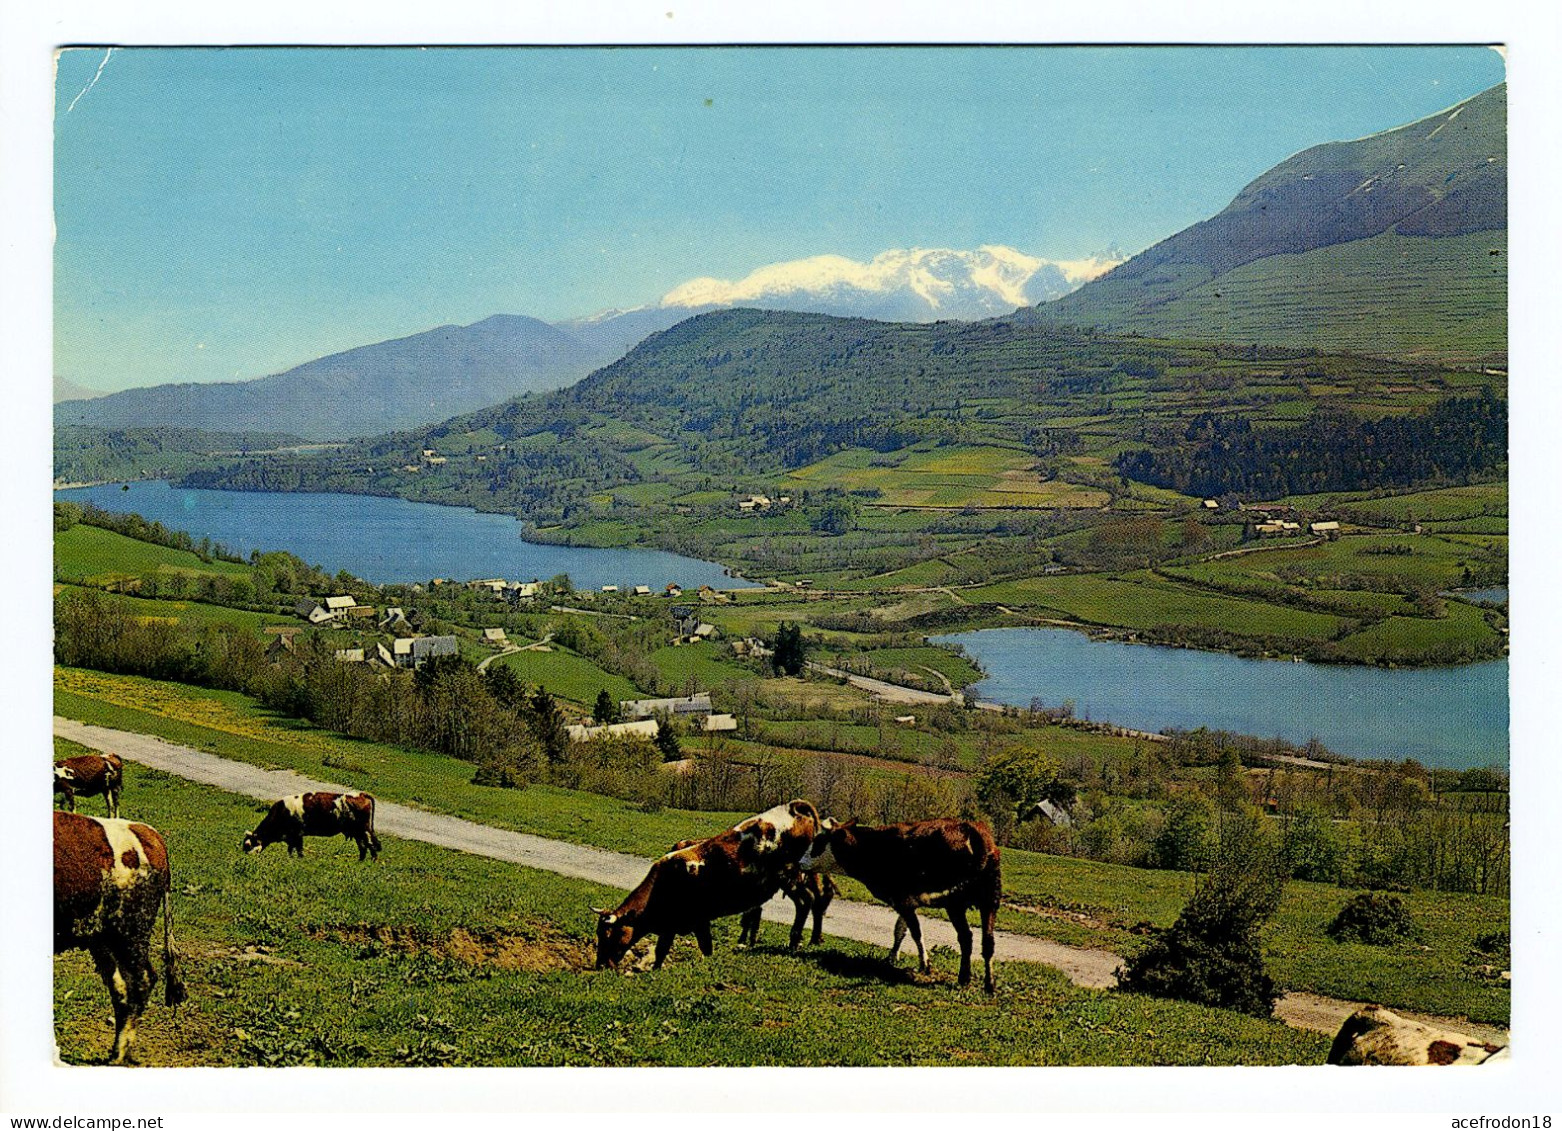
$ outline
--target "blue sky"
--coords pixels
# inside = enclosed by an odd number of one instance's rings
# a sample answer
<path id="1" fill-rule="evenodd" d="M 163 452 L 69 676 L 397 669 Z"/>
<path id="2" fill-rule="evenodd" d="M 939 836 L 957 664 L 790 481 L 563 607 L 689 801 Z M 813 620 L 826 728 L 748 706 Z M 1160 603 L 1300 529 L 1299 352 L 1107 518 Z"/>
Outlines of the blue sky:
<path id="1" fill-rule="evenodd" d="M 1486 48 L 615 49 L 140 49 L 66 51 L 59 59 L 56 92 L 56 374 L 94 388 L 257 377 L 336 350 L 500 312 L 559 318 L 651 301 L 692 276 L 740 277 L 763 264 L 830 252 L 864 260 L 889 247 L 1006 245 L 1051 259 L 1083 256 L 1114 242 L 1134 252 L 1220 209 L 1251 179 L 1300 148 L 1390 128 L 1441 109 L 1503 80 L 1502 59 Z"/>

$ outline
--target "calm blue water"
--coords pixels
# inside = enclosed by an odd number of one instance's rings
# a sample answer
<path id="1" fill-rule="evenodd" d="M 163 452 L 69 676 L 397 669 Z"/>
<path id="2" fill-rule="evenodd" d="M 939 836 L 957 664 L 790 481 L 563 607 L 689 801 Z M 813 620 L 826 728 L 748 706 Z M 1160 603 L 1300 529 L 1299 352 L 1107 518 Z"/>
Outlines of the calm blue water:
<path id="1" fill-rule="evenodd" d="M 609 550 L 533 544 L 520 539 L 521 523 L 512 517 L 394 498 L 326 493 L 272 493 L 179 489 L 161 481 L 132 482 L 127 492 L 118 483 L 55 492 L 57 499 L 91 503 L 108 511 L 136 513 L 199 539 L 208 537 L 245 556 L 254 550 L 286 550 L 333 573 L 343 569 L 374 583 L 426 582 L 435 576 L 463 580 L 487 577 L 528 580 L 568 573 L 577 588 L 647 584 L 659 593 L 670 580 L 684 586 L 736 587 L 751 584 L 726 576 L 719 565 L 655 550 Z"/>
<path id="2" fill-rule="evenodd" d="M 1488 605 L 1499 605 L 1509 602 L 1509 591 L 1507 585 L 1482 589 L 1467 589 L 1450 591 L 1452 595 L 1477 604 Z"/>
<path id="3" fill-rule="evenodd" d="M 1076 715 L 1141 730 L 1206 727 L 1303 743 L 1314 737 L 1338 753 L 1365 758 L 1415 758 L 1428 765 L 1460 769 L 1509 763 L 1508 663 L 1505 659 L 1451 668 L 1399 670 L 1244 659 L 1222 653 L 1098 641 L 1067 629 L 1016 628 L 986 630 L 936 638 L 960 644 L 990 675 L 974 687 L 981 698 L 1027 707 L 1035 697 L 1048 707 L 1073 699 Z"/>

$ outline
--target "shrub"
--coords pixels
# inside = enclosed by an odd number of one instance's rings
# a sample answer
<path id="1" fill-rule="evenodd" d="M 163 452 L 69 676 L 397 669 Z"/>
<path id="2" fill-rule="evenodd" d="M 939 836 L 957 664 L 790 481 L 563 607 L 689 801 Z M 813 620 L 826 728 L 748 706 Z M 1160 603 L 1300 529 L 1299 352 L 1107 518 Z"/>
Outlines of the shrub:
<path id="1" fill-rule="evenodd" d="M 1231 814 L 1224 819 L 1211 871 L 1203 878 L 1171 927 L 1157 932 L 1149 945 L 1119 970 L 1119 989 L 1229 1009 L 1260 1017 L 1270 1017 L 1279 994 L 1264 966 L 1257 932 L 1277 908 L 1284 883 L 1274 852 L 1255 819 Z"/>
<path id="2" fill-rule="evenodd" d="M 1505 961 L 1509 960 L 1511 953 L 1510 933 L 1505 930 L 1484 934 L 1477 937 L 1473 942 L 1473 948 L 1478 952 L 1489 957 L 1500 957 Z"/>
<path id="3" fill-rule="evenodd" d="M 1327 933 L 1338 942 L 1355 941 L 1378 946 L 1385 946 L 1414 934 L 1416 929 L 1403 900 L 1398 895 L 1382 892 L 1370 891 L 1356 894 L 1347 901 L 1326 929 Z"/>

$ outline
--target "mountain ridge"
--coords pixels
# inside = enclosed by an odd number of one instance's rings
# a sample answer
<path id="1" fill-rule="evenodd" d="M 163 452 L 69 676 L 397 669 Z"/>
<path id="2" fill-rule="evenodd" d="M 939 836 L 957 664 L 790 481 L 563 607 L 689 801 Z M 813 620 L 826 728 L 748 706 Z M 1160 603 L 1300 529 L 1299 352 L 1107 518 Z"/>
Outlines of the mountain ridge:
<path id="1" fill-rule="evenodd" d="M 1308 147 L 1268 170 L 1244 187 L 1221 212 L 1175 233 L 1070 294 L 1021 313 L 1021 317 L 1096 326 L 1102 329 L 1374 352 L 1381 344 L 1372 324 L 1376 303 L 1360 261 L 1365 253 L 1387 293 L 1405 282 L 1406 258 L 1429 260 L 1426 248 L 1402 258 L 1403 245 L 1373 259 L 1366 241 L 1381 240 L 1376 250 L 1389 250 L 1395 238 L 1427 241 L 1466 240 L 1443 247 L 1459 254 L 1438 259 L 1438 283 L 1458 290 L 1475 319 L 1465 326 L 1468 343 L 1438 339 L 1441 314 L 1436 294 L 1395 295 L 1394 315 L 1401 324 L 1419 323 L 1432 342 L 1418 351 L 1412 330 L 1396 337 L 1394 352 L 1471 359 L 1503 352 L 1506 335 L 1506 88 L 1501 84 L 1440 112 L 1363 138 Z M 1275 264 L 1281 256 L 1307 257 L 1304 271 L 1286 260 L 1291 292 L 1286 302 L 1269 286 L 1267 312 L 1255 318 L 1242 309 L 1265 272 L 1252 265 Z M 1320 315 L 1342 275 L 1359 294 L 1353 309 L 1330 314 L 1336 332 L 1319 332 Z"/>

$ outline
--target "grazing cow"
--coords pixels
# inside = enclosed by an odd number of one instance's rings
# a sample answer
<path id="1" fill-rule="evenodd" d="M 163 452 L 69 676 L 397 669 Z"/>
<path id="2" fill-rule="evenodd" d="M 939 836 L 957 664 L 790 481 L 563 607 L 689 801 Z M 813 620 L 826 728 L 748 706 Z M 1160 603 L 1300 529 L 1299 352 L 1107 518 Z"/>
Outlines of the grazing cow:
<path id="1" fill-rule="evenodd" d="M 810 945 L 818 945 L 822 937 L 822 921 L 828 907 L 838 893 L 836 886 L 826 870 L 804 872 L 799 866 L 789 866 L 779 876 L 779 889 L 794 904 L 795 916 L 789 944 L 790 951 L 798 949 L 810 912 L 813 917 L 813 928 Z M 737 946 L 757 946 L 757 937 L 767 896 L 764 901 L 742 914 Z M 675 852 L 700 843 L 699 838 L 676 842 L 671 849 Z"/>
<path id="2" fill-rule="evenodd" d="M 986 824 L 948 818 L 880 826 L 859 826 L 854 819 L 838 824 L 829 821 L 801 865 L 806 870 L 837 868 L 863 883 L 876 898 L 888 904 L 899 914 L 890 955 L 893 964 L 908 929 L 917 946 L 921 973 L 930 972 L 915 908 L 927 906 L 945 908 L 961 946 L 960 986 L 969 984 L 973 935 L 966 920 L 966 910 L 974 905 L 981 917 L 986 993 L 996 992 L 992 965 L 996 913 L 1001 899 L 1001 870 L 998 846 Z"/>
<path id="3" fill-rule="evenodd" d="M 185 989 L 176 971 L 168 900 L 171 878 L 165 841 L 158 832 L 145 824 L 110 818 L 94 818 L 58 811 L 53 814 L 54 864 L 54 954 L 77 948 L 88 950 L 110 994 L 117 1026 L 110 1061 L 117 1065 L 130 1061 L 136 1026 L 158 978 L 150 956 L 151 937 L 160 905 L 163 909 L 165 1003 L 175 1006 L 185 999 Z"/>
<path id="4" fill-rule="evenodd" d="M 106 800 L 108 817 L 117 818 L 123 783 L 123 763 L 117 755 L 107 753 L 82 755 L 54 762 L 53 792 L 63 796 L 69 811 L 75 812 L 75 796 L 103 796 Z"/>
<path id="5" fill-rule="evenodd" d="M 285 842 L 290 854 L 304 855 L 304 836 L 341 836 L 357 843 L 361 862 L 367 855 L 378 856 L 381 846 L 374 829 L 375 799 L 367 793 L 341 794 L 326 792 L 311 792 L 292 796 L 276 801 L 256 829 L 245 833 L 241 849 L 247 853 L 258 853 L 272 843 Z"/>
<path id="6" fill-rule="evenodd" d="M 717 918 L 745 913 L 767 901 L 779 888 L 783 872 L 798 863 L 819 831 L 818 815 L 811 802 L 795 800 L 748 819 L 714 837 L 696 841 L 656 859 L 644 879 L 615 910 L 592 908 L 597 915 L 597 968 L 614 967 L 641 936 L 656 935 L 654 967 L 659 969 L 678 934 L 693 934 L 703 955 L 712 954 L 710 922 Z"/>
<path id="7" fill-rule="evenodd" d="M 1438 1029 L 1403 1017 L 1379 1006 L 1369 1004 L 1347 1017 L 1333 1041 L 1326 1062 L 1332 1065 L 1477 1065 L 1493 1059 L 1507 1059 L 1502 1047 L 1462 1033 Z"/>

